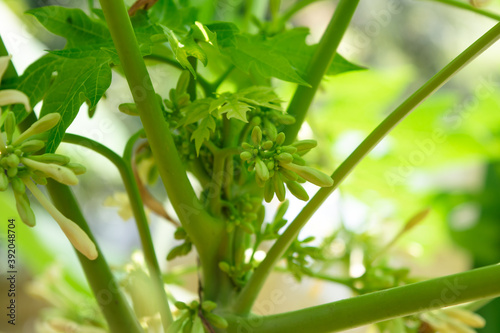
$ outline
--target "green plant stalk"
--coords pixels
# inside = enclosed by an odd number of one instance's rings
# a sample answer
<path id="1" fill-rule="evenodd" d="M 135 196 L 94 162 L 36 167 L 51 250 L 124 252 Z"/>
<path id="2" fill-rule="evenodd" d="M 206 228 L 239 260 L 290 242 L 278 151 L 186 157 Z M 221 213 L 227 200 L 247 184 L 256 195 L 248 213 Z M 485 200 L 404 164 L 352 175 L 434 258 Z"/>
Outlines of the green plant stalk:
<path id="1" fill-rule="evenodd" d="M 77 202 L 70 188 L 55 181 L 48 179 L 47 189 L 57 209 L 65 216 L 73 221 L 84 230 L 90 238 L 96 245 L 99 255 L 96 260 L 89 260 L 77 251 L 76 252 L 90 286 L 105 317 L 111 332 L 115 333 L 126 332 L 143 332 L 143 331 L 133 311 L 128 304 L 106 261 L 102 252 L 93 236 Z"/>
<path id="2" fill-rule="evenodd" d="M 287 112 L 295 117 L 296 120 L 294 124 L 286 126 L 284 132 L 286 136 L 285 144 L 289 144 L 294 141 L 304 121 L 313 99 L 322 79 L 332 62 L 338 47 L 356 9 L 360 0 L 341 0 L 338 5 L 322 37 L 308 66 L 306 73 L 305 81 L 310 84 L 310 87 L 299 85 L 296 90 L 288 107 Z"/>
<path id="3" fill-rule="evenodd" d="M 148 270 L 153 284 L 156 290 L 156 296 L 160 307 L 159 311 L 165 331 L 173 321 L 173 318 L 169 306 L 162 279 L 162 274 L 160 269 L 158 263 L 151 236 L 147 219 L 137 184 L 135 181 L 131 164 L 131 151 L 133 146 L 140 133 L 136 133 L 129 141 L 125 149 L 124 159 L 110 149 L 99 143 L 89 139 L 73 134 L 65 134 L 63 141 L 69 143 L 76 144 L 90 149 L 105 157 L 115 165 L 120 173 L 122 179 L 127 193 L 139 233 L 143 251 Z"/>
<path id="4" fill-rule="evenodd" d="M 74 196 L 69 187 L 56 182 L 49 179 L 47 187 L 55 206 L 59 209 L 59 211 L 76 223 L 84 230 L 96 246 L 99 254 L 98 258 L 92 261 L 88 259 L 77 251 L 75 251 L 83 269 L 84 273 L 105 318 L 111 332 L 115 333 L 127 331 L 133 333 L 142 333 L 143 331 L 136 318 L 126 299 L 120 290 L 118 285 L 85 219 L 82 214 Z M 18 126 L 23 131 L 33 124 L 37 119 L 36 115 L 32 111 L 27 118 Z M 17 79 L 17 72 L 13 66 L 11 70 L 6 72 L 4 79 Z M 0 56 L 4 56 L 8 54 L 2 39 L 0 35 Z"/>
<path id="5" fill-rule="evenodd" d="M 500 265 L 493 265 L 461 273 L 376 292 L 339 301 L 291 312 L 261 317 L 247 317 L 226 316 L 230 323 L 227 333 L 240 332 L 276 333 L 287 332 L 316 333 L 338 332 L 364 325 L 458 304 L 486 298 L 496 297 L 500 296 Z"/>
<path id="6" fill-rule="evenodd" d="M 189 235 L 198 251 L 203 269 L 206 295 L 207 299 L 215 296 L 210 292 L 216 289 L 217 282 L 213 277 L 214 270 L 217 270 L 216 251 L 213 246 L 213 242 L 218 242 L 222 229 L 222 224 L 208 213 L 198 199 L 190 183 L 176 148 L 168 125 L 163 116 L 148 72 L 139 49 L 125 5 L 122 0 L 100 0 L 101 6 L 131 91 L 136 104 L 161 177 L 167 193 L 181 223 Z"/>
<path id="7" fill-rule="evenodd" d="M 500 38 L 500 22 L 486 33 L 428 81 L 390 114 L 355 150 L 335 171 L 331 176 L 334 181 L 334 186 L 321 188 L 316 194 L 306 205 L 272 247 L 263 262 L 258 266 L 253 275 L 241 293 L 235 307 L 236 313 L 247 313 L 250 309 L 272 268 L 283 255 L 305 224 L 331 193 L 338 188 L 343 181 L 366 155 L 398 124 L 418 106 L 464 67 L 493 44 Z"/>
<path id="8" fill-rule="evenodd" d="M 473 6 L 468 3 L 463 2 L 455 0 L 431 0 L 434 2 L 438 2 L 446 4 L 455 7 L 471 11 L 493 19 L 499 21 L 500 21 L 500 15 L 481 9 Z"/>

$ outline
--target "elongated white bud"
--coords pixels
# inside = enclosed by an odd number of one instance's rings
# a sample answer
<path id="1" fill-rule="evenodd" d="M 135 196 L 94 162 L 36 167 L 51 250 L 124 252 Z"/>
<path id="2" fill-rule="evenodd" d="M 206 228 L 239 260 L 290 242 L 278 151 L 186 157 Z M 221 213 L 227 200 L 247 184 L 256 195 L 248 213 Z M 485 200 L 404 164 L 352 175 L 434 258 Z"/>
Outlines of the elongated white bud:
<path id="1" fill-rule="evenodd" d="M 284 168 L 294 172 L 301 177 L 314 184 L 321 187 L 329 187 L 333 185 L 333 179 L 329 176 L 325 174 L 318 170 L 314 169 L 310 167 L 297 165 L 298 164 L 290 163 L 286 164 L 280 163 L 280 166 Z"/>
<path id="2" fill-rule="evenodd" d="M 64 184 L 69 185 L 78 185 L 78 179 L 74 173 L 69 169 L 65 167 L 56 164 L 48 163 L 43 163 L 35 161 L 29 158 L 25 158 L 21 158 L 21 162 L 28 167 L 32 169 L 41 171 L 57 181 Z"/>
<path id="3" fill-rule="evenodd" d="M 40 203 L 54 219 L 58 224 L 69 240 L 76 249 L 90 260 L 95 260 L 98 256 L 97 248 L 93 242 L 89 237 L 77 224 L 66 217 L 54 206 L 52 204 L 38 188 L 29 178 L 23 178 L 22 180 L 31 192 Z"/>
<path id="4" fill-rule="evenodd" d="M 14 104 L 23 104 L 28 112 L 31 111 L 30 103 L 29 102 L 29 98 L 23 92 L 16 90 L 10 89 L 0 90 L 0 106 L 2 106 Z"/>
<path id="5" fill-rule="evenodd" d="M 47 131 L 51 129 L 56 126 L 61 118 L 61 115 L 57 113 L 50 113 L 41 118 L 33 124 L 17 138 L 14 140 L 13 145 L 15 146 L 21 143 L 30 137 L 34 135 L 42 133 Z"/>

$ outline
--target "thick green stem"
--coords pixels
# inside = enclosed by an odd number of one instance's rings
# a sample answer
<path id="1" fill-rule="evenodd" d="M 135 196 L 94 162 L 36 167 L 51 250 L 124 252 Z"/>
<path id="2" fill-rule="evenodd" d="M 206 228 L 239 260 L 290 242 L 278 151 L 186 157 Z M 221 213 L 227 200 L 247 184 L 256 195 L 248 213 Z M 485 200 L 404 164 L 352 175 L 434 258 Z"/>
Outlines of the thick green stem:
<path id="1" fill-rule="evenodd" d="M 500 296 L 500 265 L 494 265 L 457 274 L 372 293 L 301 310 L 263 317 L 225 317 L 231 321 L 227 333 L 240 332 L 277 333 L 288 332 L 317 333 L 338 332 L 368 324 L 449 306 L 486 298 L 496 297 Z M 283 297 L 280 301 L 287 301 Z"/>
<path id="2" fill-rule="evenodd" d="M 160 269 L 158 263 L 151 236 L 147 219 L 138 187 L 135 181 L 131 165 L 130 155 L 130 145 L 127 145 L 124 156 L 128 157 L 127 161 L 105 146 L 92 140 L 73 134 L 66 134 L 63 140 L 65 142 L 79 145 L 91 149 L 105 157 L 113 163 L 119 171 L 125 187 L 136 222 L 146 263 L 154 286 L 156 290 L 156 297 L 158 298 L 159 310 L 165 331 L 173 321 L 162 279 L 162 274 Z M 129 142 L 135 142 L 139 134 L 138 132 Z"/>
<path id="3" fill-rule="evenodd" d="M 301 126 L 310 107 L 315 94 L 324 75 L 332 62 L 342 38 L 343 37 L 360 0 L 341 0 L 338 5 L 330 22 L 309 64 L 305 79 L 310 85 L 310 87 L 300 85 L 298 86 L 288 107 L 287 112 L 296 118 L 296 122 L 286 127 L 284 132 L 286 136 L 286 144 L 290 144 L 294 141 Z"/>
<path id="4" fill-rule="evenodd" d="M 365 156 L 400 122 L 428 97 L 437 90 L 464 67 L 494 43 L 500 38 L 500 22 L 491 29 L 428 81 L 390 114 L 355 150 L 335 171 L 332 175 L 334 186 L 326 188 L 321 188 L 302 210 L 276 242 L 267 254 L 263 262 L 259 265 L 248 283 L 242 291 L 235 307 L 236 313 L 245 313 L 249 311 L 267 277 L 276 263 L 283 255 L 305 224 L 326 199 L 342 182 Z"/>
<path id="5" fill-rule="evenodd" d="M 180 221 L 192 240 L 198 251 L 205 276 L 205 289 L 216 288 L 206 284 L 217 282 L 209 278 L 207 270 L 211 270 L 215 263 L 216 252 L 212 243 L 217 241 L 221 234 L 222 224 L 205 211 L 204 207 L 199 201 L 189 181 L 184 167 L 176 149 L 168 124 L 164 119 L 148 72 L 142 57 L 124 2 L 120 0 L 101 0 L 101 6 L 126 77 L 141 119 L 164 185 L 170 200 L 178 216 Z"/>
<path id="6" fill-rule="evenodd" d="M 74 196 L 69 187 L 56 182 L 49 179 L 47 188 L 56 208 L 63 214 L 77 224 L 84 230 L 96 246 L 99 254 L 95 260 L 90 260 L 76 250 L 77 255 L 86 277 L 105 318 L 111 333 L 117 333 L 122 332 L 141 333 L 143 331 L 126 299 L 120 290 L 118 285 L 84 217 L 83 216 Z M 33 111 L 29 115 L 19 126 L 22 131 L 26 129 L 38 119 Z M 4 79 L 13 79 L 17 78 L 17 73 L 14 67 L 4 75 Z M 0 56 L 9 55 L 0 36 Z"/>
<path id="7" fill-rule="evenodd" d="M 105 317 L 111 332 L 115 333 L 128 332 L 143 332 L 141 327 L 114 277 L 88 225 L 74 196 L 69 187 L 48 179 L 47 188 L 56 208 L 65 216 L 73 221 L 85 231 L 92 241 L 96 244 L 99 255 L 96 260 L 90 260 L 78 252 L 76 252 L 90 286 Z"/>
<path id="8" fill-rule="evenodd" d="M 433 0 L 431 1 L 438 2 L 439 2 L 455 7 L 471 11 L 493 19 L 499 21 L 500 21 L 500 15 L 481 9 L 473 6 L 468 3 L 463 2 L 455 0 Z"/>

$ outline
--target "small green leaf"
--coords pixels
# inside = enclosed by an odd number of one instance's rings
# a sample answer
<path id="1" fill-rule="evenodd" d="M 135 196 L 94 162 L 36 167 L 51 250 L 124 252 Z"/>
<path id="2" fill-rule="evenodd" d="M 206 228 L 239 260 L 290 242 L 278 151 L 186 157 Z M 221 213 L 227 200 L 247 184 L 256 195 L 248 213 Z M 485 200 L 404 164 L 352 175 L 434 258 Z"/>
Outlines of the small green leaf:
<path id="1" fill-rule="evenodd" d="M 207 25 L 208 29 L 216 34 L 218 43 L 222 47 L 227 47 L 236 46 L 236 39 L 235 35 L 239 33 L 239 30 L 235 24 L 228 22 L 217 22 Z"/>
<path id="2" fill-rule="evenodd" d="M 168 29 L 164 27 L 164 32 L 168 39 L 170 45 L 175 56 L 177 60 L 182 66 L 190 71 L 192 75 L 196 77 L 196 73 L 194 69 L 188 60 L 189 55 L 198 59 L 206 66 L 207 62 L 207 57 L 205 53 L 201 48 L 194 40 L 192 36 L 188 36 L 182 39 L 177 36 L 173 31 Z"/>
<path id="3" fill-rule="evenodd" d="M 191 140 L 194 140 L 197 154 L 199 154 L 200 149 L 205 140 L 209 139 L 211 134 L 215 130 L 216 126 L 215 118 L 210 115 L 202 120 L 198 125 L 197 129 L 192 133 Z"/>

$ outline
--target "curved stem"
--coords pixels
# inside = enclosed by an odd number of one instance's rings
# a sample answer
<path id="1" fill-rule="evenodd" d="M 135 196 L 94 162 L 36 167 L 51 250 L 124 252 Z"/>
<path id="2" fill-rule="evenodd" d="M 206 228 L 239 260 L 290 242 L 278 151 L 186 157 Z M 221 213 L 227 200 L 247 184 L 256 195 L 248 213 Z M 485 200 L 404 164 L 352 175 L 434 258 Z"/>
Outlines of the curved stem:
<path id="1" fill-rule="evenodd" d="M 215 267 L 216 251 L 212 245 L 213 242 L 217 242 L 221 235 L 222 224 L 208 213 L 198 199 L 188 178 L 185 169 L 178 153 L 168 125 L 163 116 L 150 77 L 143 59 L 123 0 L 100 0 L 101 6 L 116 49 L 136 105 L 154 157 L 157 163 L 159 172 L 167 193 L 181 223 L 197 248 L 204 271 L 205 277 L 205 291 L 217 289 L 212 284 L 217 282 L 209 277 L 207 272 Z"/>
<path id="2" fill-rule="evenodd" d="M 261 317 L 253 317 L 245 318 L 233 316 L 226 317 L 230 323 L 227 333 L 240 332 L 242 327 L 249 328 L 248 332 L 271 333 L 291 332 L 314 333 L 338 332 L 368 324 L 441 308 L 486 298 L 496 297 L 500 296 L 500 265 L 493 265 L 461 273 L 376 292 L 339 301 L 291 312 Z"/>
<path id="3" fill-rule="evenodd" d="M 329 195 L 336 189 L 366 155 L 400 122 L 428 97 L 431 95 L 464 67 L 494 43 L 500 38 L 500 22 L 491 29 L 428 81 L 390 114 L 354 151 L 335 171 L 332 175 L 334 186 L 321 188 L 316 194 L 306 205 L 272 247 L 264 260 L 257 268 L 248 283 L 242 291 L 235 308 L 238 313 L 245 313 L 249 311 L 259 292 L 265 280 L 278 260 L 282 257 L 286 250 L 297 236 L 301 229 Z"/>
<path id="4" fill-rule="evenodd" d="M 295 117 L 296 121 L 294 124 L 286 126 L 284 132 L 286 136 L 285 144 L 289 144 L 294 141 L 306 115 L 321 81 L 328 68 L 332 62 L 337 50 L 339 44 L 346 30 L 357 7 L 359 0 L 341 0 L 338 5 L 328 26 L 322 37 L 308 66 L 305 81 L 309 83 L 310 87 L 299 85 L 296 90 L 288 107 L 287 112 Z"/>
<path id="5" fill-rule="evenodd" d="M 125 160 L 106 146 L 92 140 L 76 135 L 66 133 L 63 139 L 63 142 L 75 144 L 91 149 L 105 157 L 113 163 L 119 171 L 126 189 L 136 222 L 140 237 L 145 260 L 154 286 L 155 286 L 158 299 L 159 309 L 165 331 L 173 321 L 163 283 L 161 271 L 159 267 L 148 224 L 138 187 L 135 181 L 131 167 L 130 160 Z M 127 143 L 124 156 L 129 156 L 131 147 L 140 134 L 138 131 Z"/>
<path id="6" fill-rule="evenodd" d="M 471 11 L 472 12 L 488 17 L 495 20 L 500 21 L 500 15 L 481 9 L 473 6 L 468 3 L 463 2 L 455 0 L 431 0 L 434 2 L 438 2 L 446 4 L 455 7 Z"/>

